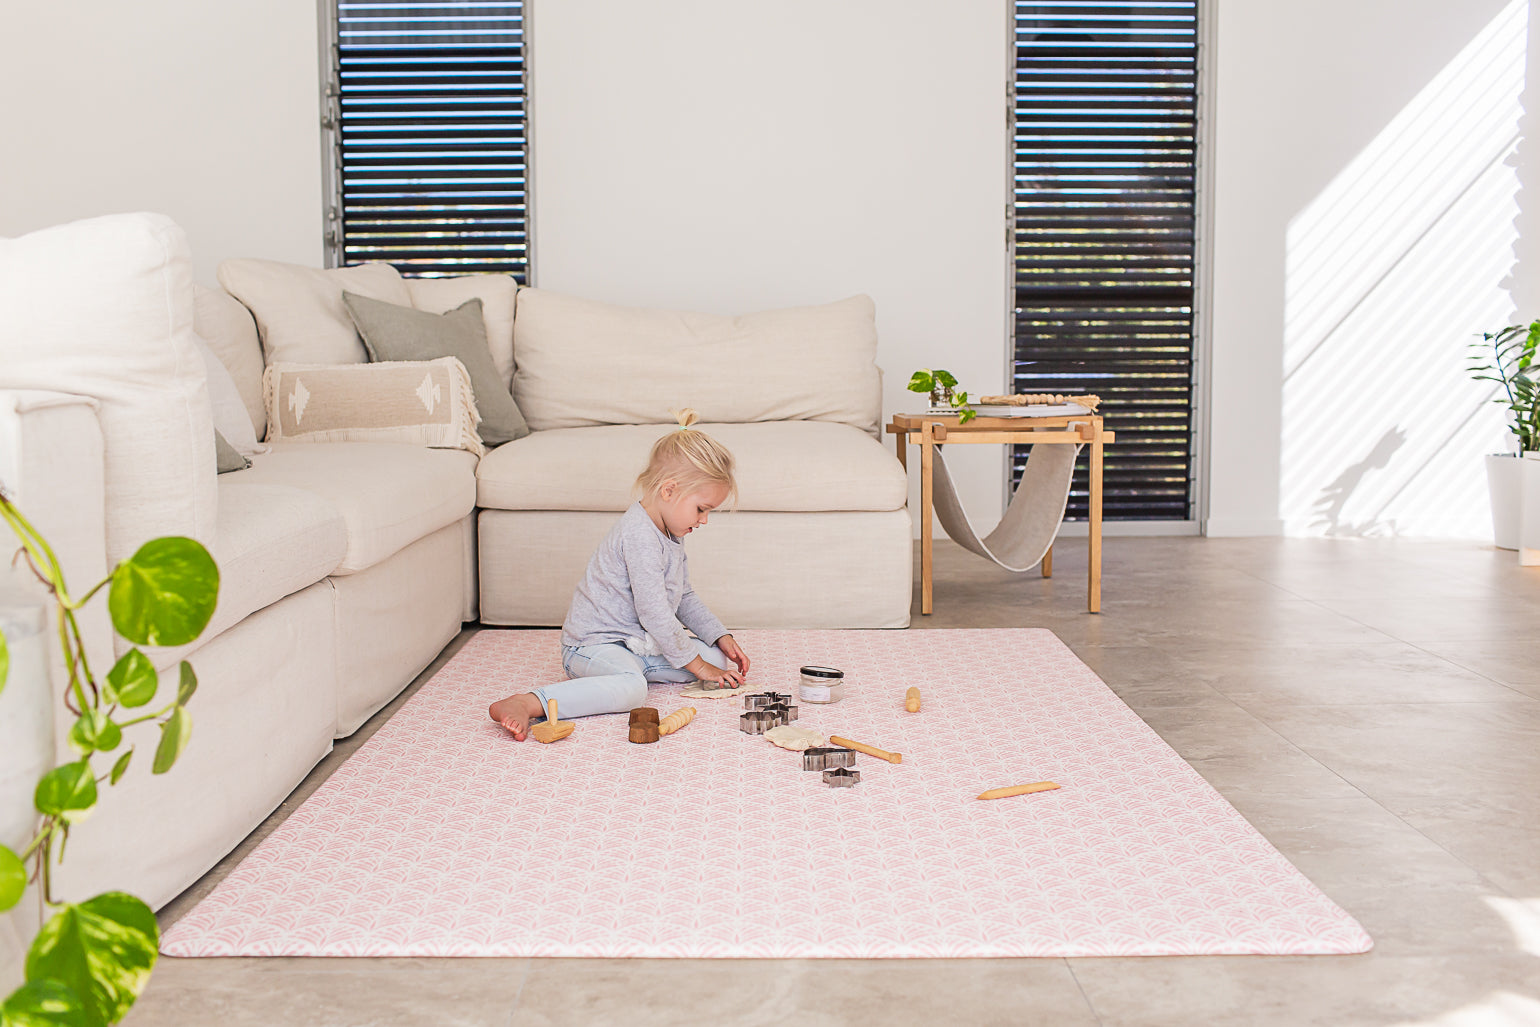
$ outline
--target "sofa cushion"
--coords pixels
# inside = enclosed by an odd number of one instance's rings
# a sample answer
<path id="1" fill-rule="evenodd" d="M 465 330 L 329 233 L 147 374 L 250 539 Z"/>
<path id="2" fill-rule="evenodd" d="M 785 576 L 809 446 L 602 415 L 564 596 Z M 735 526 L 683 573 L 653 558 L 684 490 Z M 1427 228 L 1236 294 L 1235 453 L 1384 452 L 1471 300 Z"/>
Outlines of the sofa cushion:
<path id="1" fill-rule="evenodd" d="M 374 299 L 410 306 L 410 295 L 400 274 L 390 264 L 374 263 L 325 270 L 267 260 L 233 259 L 221 262 L 217 272 L 220 284 L 253 313 L 258 327 L 266 364 L 281 362 L 321 364 L 364 363 L 368 356 L 342 301 L 343 289 Z"/>
<path id="2" fill-rule="evenodd" d="M 896 510 L 906 505 L 907 477 L 893 454 L 867 434 L 847 424 L 812 421 L 696 425 L 726 446 L 735 455 L 738 499 L 735 509 L 761 511 Z M 477 469 L 478 505 L 486 509 L 623 511 L 634 499 L 630 486 L 646 464 L 651 445 L 660 435 L 678 428 L 661 425 L 623 425 L 538 431 L 487 454 Z"/>
<path id="3" fill-rule="evenodd" d="M 860 296 L 825 305 L 768 311 L 736 317 L 615 306 L 529 288 L 519 289 L 514 332 L 516 365 L 512 394 L 535 431 L 605 424 L 673 423 L 671 408 L 693 407 L 706 422 L 744 422 L 805 419 L 841 422 L 876 434 L 880 410 L 880 380 L 876 363 L 875 309 L 870 297 Z"/>
<path id="4" fill-rule="evenodd" d="M 194 330 L 213 351 L 229 372 L 252 423 L 256 439 L 260 441 L 266 432 L 266 421 L 262 398 L 262 373 L 264 364 L 259 336 L 251 313 L 244 305 L 224 291 L 196 285 L 194 291 Z"/>
<path id="5" fill-rule="evenodd" d="M 491 447 L 528 435 L 528 427 L 489 353 L 481 300 L 474 296 L 447 313 L 438 314 L 368 299 L 345 291 L 344 302 L 373 362 L 420 362 L 449 356 L 458 360 L 468 375 L 481 419 L 479 429 L 481 440 Z"/>
<path id="6" fill-rule="evenodd" d="M 397 443 L 280 443 L 273 443 L 271 452 L 254 458 L 252 468 L 235 476 L 241 480 L 294 487 L 324 498 L 341 514 L 348 530 L 346 553 L 332 574 L 351 574 L 379 563 L 418 539 L 466 516 L 475 507 L 475 455 L 459 450 L 430 449 Z"/>
<path id="7" fill-rule="evenodd" d="M 207 342 L 195 334 L 195 338 L 204 367 L 213 423 L 217 436 L 243 457 L 249 457 L 260 450 L 252 422 L 244 406 L 239 390 L 226 366 Z"/>
<path id="8" fill-rule="evenodd" d="M 413 307 L 426 312 L 440 314 L 453 310 L 469 299 L 477 298 L 481 300 L 487 344 L 505 389 L 510 389 L 514 370 L 513 329 L 518 284 L 511 276 L 497 274 L 478 274 L 455 277 L 439 278 L 405 278 Z"/>
<path id="9" fill-rule="evenodd" d="M 252 480 L 248 471 L 227 473 L 219 479 L 218 531 L 210 548 L 221 573 L 218 605 L 204 637 L 209 638 L 254 612 L 320 580 L 337 568 L 346 554 L 349 533 L 342 513 L 323 497 L 296 487 Z"/>
<path id="10" fill-rule="evenodd" d="M 132 554 L 143 542 L 161 535 L 185 535 L 208 541 L 215 532 L 217 499 L 213 427 L 204 370 L 193 333 L 194 290 L 186 235 L 169 218 L 154 214 L 126 214 L 80 221 L 0 241 L 0 387 L 49 390 L 91 397 L 99 402 L 103 446 L 107 558 L 109 565 Z"/>

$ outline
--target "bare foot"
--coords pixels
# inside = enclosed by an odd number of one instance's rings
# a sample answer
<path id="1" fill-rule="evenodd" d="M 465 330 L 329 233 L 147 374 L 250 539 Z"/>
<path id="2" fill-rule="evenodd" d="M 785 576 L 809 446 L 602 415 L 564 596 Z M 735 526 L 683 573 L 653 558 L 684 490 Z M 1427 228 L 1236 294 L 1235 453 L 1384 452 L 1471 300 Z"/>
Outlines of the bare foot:
<path id="1" fill-rule="evenodd" d="M 534 718 L 541 716 L 544 712 L 538 699 L 533 693 L 521 693 L 495 702 L 489 708 L 490 717 L 511 733 L 515 739 L 521 741 L 525 739 L 531 722 Z"/>

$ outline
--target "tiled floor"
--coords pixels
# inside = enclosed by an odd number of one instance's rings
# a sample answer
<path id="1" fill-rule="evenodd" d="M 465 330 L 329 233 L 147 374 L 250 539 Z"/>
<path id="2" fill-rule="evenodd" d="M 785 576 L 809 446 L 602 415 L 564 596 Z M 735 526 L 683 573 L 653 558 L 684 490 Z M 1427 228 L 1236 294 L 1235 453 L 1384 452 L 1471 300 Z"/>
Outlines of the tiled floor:
<path id="1" fill-rule="evenodd" d="M 1466 1027 L 1540 1026 L 1540 568 L 1520 569 L 1513 554 L 1471 544 L 1336 540 L 1116 538 L 1107 542 L 1103 614 L 1084 614 L 1084 540 L 1060 542 L 1054 580 L 1006 574 L 949 545 L 939 548 L 935 616 L 915 619 L 916 628 L 1038 626 L 1055 632 L 1327 894 L 1360 920 L 1377 941 L 1365 956 L 832 962 L 341 959 L 163 960 L 127 1024 L 166 1027 L 269 1025 L 772 1025 L 1116 1025 L 1402 1025 Z M 161 913 L 165 925 L 186 911 L 399 705 L 399 699 L 328 758 L 245 845 Z"/>

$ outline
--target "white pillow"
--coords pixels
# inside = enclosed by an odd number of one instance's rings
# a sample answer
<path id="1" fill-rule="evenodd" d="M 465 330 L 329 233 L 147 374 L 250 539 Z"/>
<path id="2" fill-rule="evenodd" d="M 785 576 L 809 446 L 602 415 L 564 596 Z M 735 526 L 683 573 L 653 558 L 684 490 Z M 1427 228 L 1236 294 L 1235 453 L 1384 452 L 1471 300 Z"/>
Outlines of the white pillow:
<path id="1" fill-rule="evenodd" d="M 320 269 L 268 260 L 241 258 L 222 261 L 216 273 L 221 286 L 251 311 L 258 327 L 266 363 L 291 362 L 319 364 L 364 363 L 369 358 L 342 300 L 343 290 L 401 306 L 413 306 L 405 281 L 391 264 L 370 263 L 341 268 Z"/>
<path id="2" fill-rule="evenodd" d="M 206 341 L 201 336 L 193 335 L 203 360 L 214 427 L 241 456 L 248 458 L 266 450 L 257 442 L 254 426 L 232 376 Z"/>

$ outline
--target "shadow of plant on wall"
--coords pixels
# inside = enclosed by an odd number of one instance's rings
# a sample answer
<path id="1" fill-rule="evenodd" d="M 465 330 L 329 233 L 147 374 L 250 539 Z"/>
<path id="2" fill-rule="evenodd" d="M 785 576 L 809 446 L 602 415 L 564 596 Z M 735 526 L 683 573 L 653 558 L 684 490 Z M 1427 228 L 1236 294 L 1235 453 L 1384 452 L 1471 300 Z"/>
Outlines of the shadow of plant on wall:
<path id="1" fill-rule="evenodd" d="M 1322 489 L 1315 503 L 1312 527 L 1316 533 L 1328 536 L 1378 536 L 1395 534 L 1395 520 L 1380 521 L 1378 511 L 1361 522 L 1344 521 L 1342 513 L 1355 492 L 1371 472 L 1386 469 L 1390 464 L 1393 456 L 1406 443 L 1407 433 L 1397 425 L 1382 435 L 1366 456 L 1346 468 L 1330 483 Z"/>

